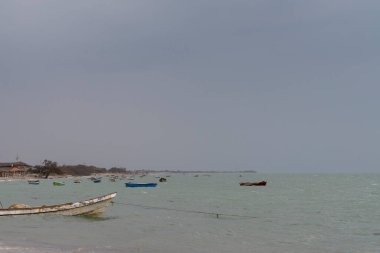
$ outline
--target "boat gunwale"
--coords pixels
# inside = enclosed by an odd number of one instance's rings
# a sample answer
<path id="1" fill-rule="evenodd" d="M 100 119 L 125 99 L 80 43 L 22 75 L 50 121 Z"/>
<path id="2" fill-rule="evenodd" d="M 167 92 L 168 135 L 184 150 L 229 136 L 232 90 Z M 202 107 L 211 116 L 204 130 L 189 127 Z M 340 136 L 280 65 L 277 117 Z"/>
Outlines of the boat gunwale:
<path id="1" fill-rule="evenodd" d="M 81 201 L 73 202 L 69 202 L 61 204 L 49 205 L 36 206 L 32 207 L 14 208 L 0 208 L 0 213 L 3 211 L 5 212 L 20 211 L 29 211 L 36 210 L 36 212 L 24 212 L 18 213 L 0 214 L 0 217 L 1 216 L 6 216 L 25 215 L 51 213 L 60 212 L 64 211 L 71 210 L 94 204 L 103 202 L 111 199 L 111 200 L 116 196 L 117 192 L 113 192 L 108 194 Z M 39 212 L 37 209 L 53 209 L 51 210 L 43 210 Z M 77 206 L 73 206 L 74 204 L 78 204 Z M 63 207 L 60 209 L 58 208 Z"/>

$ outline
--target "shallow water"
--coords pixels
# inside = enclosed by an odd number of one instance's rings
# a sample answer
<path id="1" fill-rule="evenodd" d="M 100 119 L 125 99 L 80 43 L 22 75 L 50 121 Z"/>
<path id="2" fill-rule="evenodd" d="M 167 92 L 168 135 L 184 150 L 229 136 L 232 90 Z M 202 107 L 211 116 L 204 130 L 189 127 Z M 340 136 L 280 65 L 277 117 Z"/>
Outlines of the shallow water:
<path id="1" fill-rule="evenodd" d="M 0 252 L 61 252 L 136 252 L 147 253 L 242 252 L 271 252 L 294 253 L 347 252 L 380 253 L 380 175 L 348 174 L 335 175 L 285 174 L 247 174 L 227 173 L 217 173 L 210 176 L 200 174 L 198 178 L 191 174 L 172 174 L 166 183 L 161 183 L 155 188 L 126 188 L 123 181 L 110 182 L 105 177 L 102 183 L 95 184 L 88 180 L 76 185 L 68 178 L 64 187 L 52 186 L 52 180 L 42 181 L 40 185 L 30 185 L 25 181 L 0 181 L 0 200 L 5 207 L 13 203 L 26 203 L 31 205 L 52 204 L 81 200 L 115 191 L 118 192 L 115 202 L 100 219 L 46 215 L 9 217 L 0 217 Z M 268 180 L 267 187 L 241 187 L 238 182 Z M 143 178 L 135 178 L 139 182 L 157 182 L 156 178 L 147 176 Z"/>

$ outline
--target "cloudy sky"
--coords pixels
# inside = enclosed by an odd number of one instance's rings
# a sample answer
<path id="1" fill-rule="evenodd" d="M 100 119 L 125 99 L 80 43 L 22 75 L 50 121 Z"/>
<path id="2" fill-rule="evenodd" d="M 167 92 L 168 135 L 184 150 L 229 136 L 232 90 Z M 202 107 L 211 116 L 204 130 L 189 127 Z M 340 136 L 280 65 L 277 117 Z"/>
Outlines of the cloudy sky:
<path id="1" fill-rule="evenodd" d="M 374 172 L 380 171 L 380 22 L 380 2 L 373 0 L 318 0 L 314 1 L 296 0 L 194 0 L 190 1 L 178 0 L 56 0 L 1 0 L 0 8 L 0 161 L 14 161 L 17 155 L 25 162 L 39 165 L 45 158 L 63 164 L 91 164 L 105 167 L 120 166 L 129 168 L 242 170 L 253 169 L 262 172 Z"/>

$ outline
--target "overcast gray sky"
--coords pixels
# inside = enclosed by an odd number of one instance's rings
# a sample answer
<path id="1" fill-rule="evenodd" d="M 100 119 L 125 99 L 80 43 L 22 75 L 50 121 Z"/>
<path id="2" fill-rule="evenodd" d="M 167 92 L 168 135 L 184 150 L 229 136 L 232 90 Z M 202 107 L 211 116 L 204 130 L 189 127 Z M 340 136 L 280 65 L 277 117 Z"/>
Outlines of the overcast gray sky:
<path id="1" fill-rule="evenodd" d="M 22 161 L 39 165 L 45 158 L 63 164 L 91 164 L 105 167 L 120 166 L 129 168 L 242 170 L 251 169 L 263 172 L 380 172 L 380 119 L 378 111 L 380 107 L 380 1 L 372 0 L 305 0 L 157 0 L 56 0 L 1 0 L 0 6 L 0 161 L 15 161 L 17 153 Z"/>

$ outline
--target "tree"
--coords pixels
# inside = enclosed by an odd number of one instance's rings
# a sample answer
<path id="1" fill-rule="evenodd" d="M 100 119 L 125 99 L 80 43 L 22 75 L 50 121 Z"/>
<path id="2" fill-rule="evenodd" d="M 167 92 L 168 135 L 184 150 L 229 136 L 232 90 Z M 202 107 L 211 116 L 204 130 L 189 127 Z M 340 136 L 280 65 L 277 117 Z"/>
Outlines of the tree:
<path id="1" fill-rule="evenodd" d="M 41 171 L 41 175 L 45 177 L 46 179 L 52 173 L 59 174 L 57 175 L 62 175 L 63 173 L 58 167 L 57 162 L 52 161 L 44 159 L 46 160 L 43 161 L 43 165 L 40 170 Z"/>

